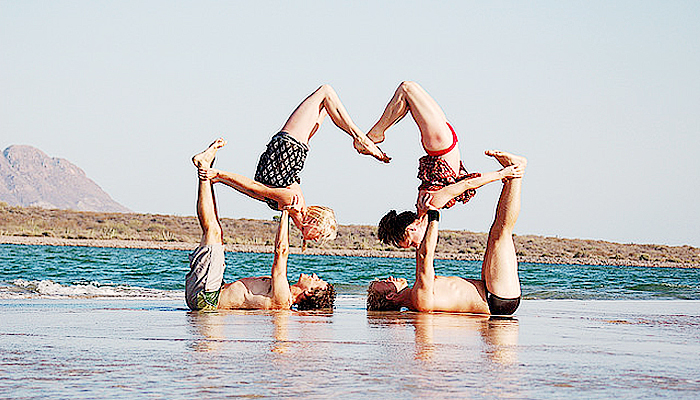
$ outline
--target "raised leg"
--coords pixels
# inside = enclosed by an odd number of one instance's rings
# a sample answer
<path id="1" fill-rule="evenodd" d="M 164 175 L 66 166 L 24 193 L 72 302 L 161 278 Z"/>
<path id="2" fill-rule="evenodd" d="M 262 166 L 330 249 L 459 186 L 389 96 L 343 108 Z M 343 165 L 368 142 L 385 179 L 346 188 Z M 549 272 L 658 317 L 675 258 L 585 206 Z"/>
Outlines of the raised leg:
<path id="1" fill-rule="evenodd" d="M 202 246 L 212 244 L 223 244 L 223 233 L 221 225 L 219 221 L 215 197 L 211 181 L 200 179 L 198 183 L 197 213 L 200 226 L 203 232 L 200 244 Z"/>
<path id="2" fill-rule="evenodd" d="M 527 165 L 527 159 L 524 157 L 515 155 L 507 152 L 495 150 L 488 150 L 484 152 L 488 156 L 494 157 L 503 167 L 506 167 L 517 164 L 525 166 Z"/>
<path id="3" fill-rule="evenodd" d="M 522 178 L 514 178 L 504 182 L 501 194 L 497 206 L 495 218 L 489 233 L 486 251 L 482 267 L 482 278 L 485 282 L 487 288 L 492 294 L 504 298 L 516 298 L 521 294 L 518 272 L 518 266 L 513 237 L 513 230 L 519 214 L 521 193 Z M 499 152 L 502 157 L 503 162 L 513 162 L 527 163 L 523 157 L 514 156 L 507 153 Z"/>
<path id="4" fill-rule="evenodd" d="M 385 138 L 385 131 L 403 118 L 410 111 L 420 131 L 422 144 L 427 151 L 438 151 L 450 147 L 453 139 L 452 134 L 448 126 L 446 117 L 443 111 L 434 99 L 418 84 L 414 82 L 406 81 L 400 84 L 377 123 L 370 129 L 367 135 L 374 143 L 381 143 Z"/>
<path id="5" fill-rule="evenodd" d="M 192 160 L 194 164 L 198 169 L 203 168 L 211 168 L 215 159 L 216 154 L 218 150 L 226 145 L 227 141 L 222 138 L 218 138 L 206 149 L 203 152 L 199 153 L 192 157 Z"/>
<path id="6" fill-rule="evenodd" d="M 334 124 L 353 138 L 356 150 L 362 154 L 367 154 L 387 163 L 389 158 L 357 127 L 344 107 L 334 89 L 329 85 L 322 85 L 298 106 L 281 129 L 303 143 L 307 143 L 316 132 L 327 115 L 331 118 Z"/>
<path id="7" fill-rule="evenodd" d="M 218 216 L 218 210 L 211 180 L 202 178 L 200 173 L 200 177 L 198 184 L 197 213 L 200 226 L 203 232 L 200 245 L 219 244 L 223 244 L 223 234 L 221 225 Z M 206 167 L 210 167 L 214 160 L 217 151 L 227 143 L 221 138 L 215 141 L 204 151 L 196 155 L 192 158 L 194 164 L 199 168 Z"/>

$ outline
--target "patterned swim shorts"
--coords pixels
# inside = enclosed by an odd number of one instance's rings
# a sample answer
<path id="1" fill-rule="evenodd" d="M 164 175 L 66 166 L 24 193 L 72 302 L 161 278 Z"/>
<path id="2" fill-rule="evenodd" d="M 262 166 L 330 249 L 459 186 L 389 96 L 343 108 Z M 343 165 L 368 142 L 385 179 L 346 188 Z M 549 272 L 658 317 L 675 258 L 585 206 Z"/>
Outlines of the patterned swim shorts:
<path id="1" fill-rule="evenodd" d="M 460 167 L 458 175 L 442 157 L 426 155 L 419 159 L 419 168 L 418 177 L 422 182 L 418 190 L 424 190 L 433 191 L 441 189 L 451 184 L 464 180 L 481 176 L 481 173 L 468 173 L 460 160 Z M 447 209 L 455 205 L 457 201 L 464 203 L 468 202 L 476 193 L 476 189 L 469 189 L 448 202 L 443 208 Z"/>
<path id="2" fill-rule="evenodd" d="M 300 183 L 299 173 L 303 168 L 309 148 L 306 144 L 300 142 L 286 132 L 280 132 L 274 136 L 268 144 L 265 152 L 261 155 L 256 169 L 255 180 L 268 186 L 280 188 L 289 186 L 295 182 Z"/>
<path id="3" fill-rule="evenodd" d="M 309 149 L 308 145 L 300 142 L 295 138 L 285 132 L 278 132 L 271 140 L 268 144 L 266 149 L 260 157 L 255 174 L 255 180 L 267 186 L 277 188 L 283 188 L 301 182 L 299 174 L 303 168 Z M 266 203 L 274 210 L 278 210 L 278 205 L 276 201 L 270 199 L 266 199 Z"/>
<path id="4" fill-rule="evenodd" d="M 212 311 L 217 309 L 220 291 L 223 284 L 223 276 L 225 268 L 225 261 L 224 248 L 223 244 L 213 244 L 198 247 L 189 257 L 190 263 L 190 272 L 186 275 L 185 284 L 185 297 L 188 307 L 192 310 Z"/>

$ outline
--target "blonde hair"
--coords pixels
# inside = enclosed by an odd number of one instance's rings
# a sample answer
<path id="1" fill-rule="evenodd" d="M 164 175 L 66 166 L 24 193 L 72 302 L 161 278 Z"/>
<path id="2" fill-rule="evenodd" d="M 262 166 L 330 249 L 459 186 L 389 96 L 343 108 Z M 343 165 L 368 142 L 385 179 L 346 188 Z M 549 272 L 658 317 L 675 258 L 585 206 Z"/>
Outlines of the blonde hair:
<path id="1" fill-rule="evenodd" d="M 315 241 L 322 243 L 335 239 L 337 235 L 338 224 L 337 223 L 334 212 L 331 208 L 323 206 L 314 206 L 316 205 L 308 207 L 302 222 L 304 226 L 310 226 L 319 232 L 319 234 Z M 306 238 L 303 238 L 302 251 L 306 249 Z"/>

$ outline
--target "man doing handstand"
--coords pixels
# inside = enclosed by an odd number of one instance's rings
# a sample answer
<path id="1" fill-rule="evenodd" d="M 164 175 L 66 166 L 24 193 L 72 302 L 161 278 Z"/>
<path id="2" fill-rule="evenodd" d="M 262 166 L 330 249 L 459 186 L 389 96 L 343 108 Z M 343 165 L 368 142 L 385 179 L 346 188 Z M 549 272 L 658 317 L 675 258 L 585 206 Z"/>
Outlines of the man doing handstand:
<path id="1" fill-rule="evenodd" d="M 427 207 L 427 227 L 416 257 L 416 279 L 413 286 L 409 287 L 406 279 L 391 278 L 371 282 L 368 289 L 367 306 L 368 311 L 399 310 L 404 307 L 414 311 L 426 311 L 461 312 L 498 315 L 512 315 L 519 306 L 521 293 L 516 253 L 512 235 L 514 226 L 519 215 L 522 178 L 511 178 L 503 180 L 503 187 L 497 206 L 495 218 L 489 232 L 486 250 L 482 264 L 481 279 L 469 279 L 453 276 L 448 277 L 435 275 L 434 260 L 438 234 L 439 209 L 444 205 L 445 199 L 439 200 L 428 197 L 423 200 Z M 499 151 L 488 152 L 505 167 L 517 165 L 521 170 L 526 167 L 526 158 Z"/>
<path id="2" fill-rule="evenodd" d="M 224 284 L 223 277 L 225 266 L 223 238 L 223 231 L 219 219 L 213 186 L 218 180 L 204 178 L 200 171 L 198 185 L 197 214 L 203 233 L 199 247 L 190 256 L 190 271 L 186 277 L 185 297 L 188 307 L 193 310 L 240 309 L 288 309 L 293 305 L 297 305 L 298 309 L 320 309 L 333 307 L 335 292 L 333 285 L 313 275 L 301 274 L 297 283 L 290 285 L 287 279 L 287 263 L 289 251 L 289 212 L 283 209 L 276 237 L 274 259 L 270 276 L 242 278 L 232 283 Z M 198 169 L 210 168 L 217 151 L 227 143 L 222 139 L 218 139 L 203 152 L 193 157 L 193 161 Z"/>

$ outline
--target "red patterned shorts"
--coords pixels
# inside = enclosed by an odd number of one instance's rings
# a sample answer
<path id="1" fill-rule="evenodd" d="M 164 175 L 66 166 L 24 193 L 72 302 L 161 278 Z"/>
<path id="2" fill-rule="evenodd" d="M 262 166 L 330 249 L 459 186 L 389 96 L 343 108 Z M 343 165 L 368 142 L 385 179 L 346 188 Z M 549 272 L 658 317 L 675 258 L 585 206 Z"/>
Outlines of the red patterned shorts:
<path id="1" fill-rule="evenodd" d="M 419 168 L 418 177 L 422 182 L 418 190 L 424 190 L 433 191 L 441 189 L 451 184 L 467 179 L 481 177 L 481 173 L 468 173 L 460 160 L 460 167 L 458 175 L 454 171 L 444 159 L 440 157 L 426 155 L 419 159 Z M 468 202 L 476 193 L 476 189 L 469 189 L 448 202 L 443 208 L 447 209 L 455 205 L 457 201 L 464 203 Z"/>

